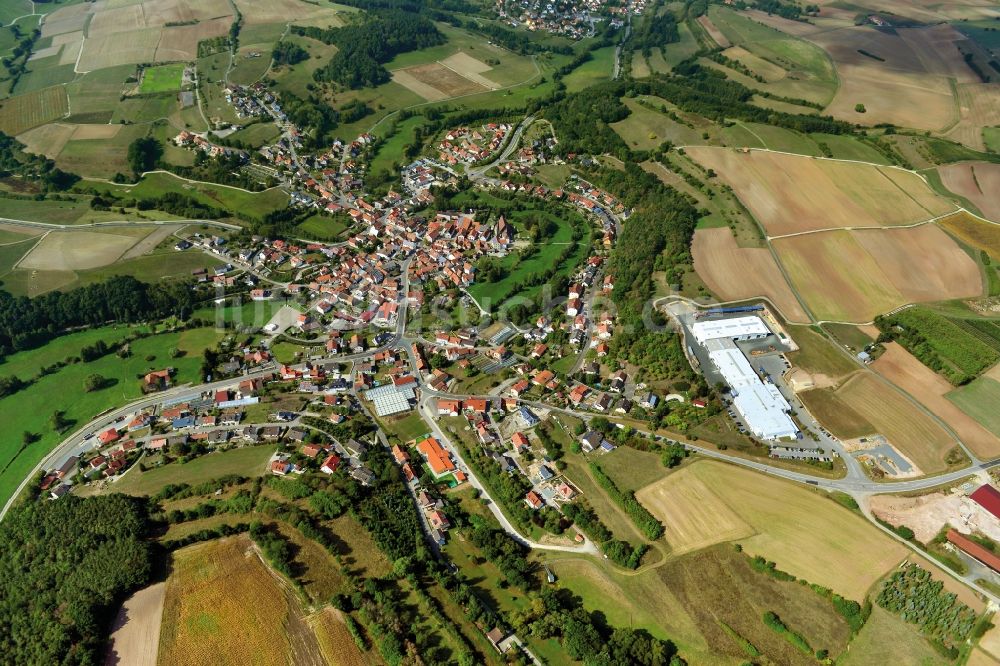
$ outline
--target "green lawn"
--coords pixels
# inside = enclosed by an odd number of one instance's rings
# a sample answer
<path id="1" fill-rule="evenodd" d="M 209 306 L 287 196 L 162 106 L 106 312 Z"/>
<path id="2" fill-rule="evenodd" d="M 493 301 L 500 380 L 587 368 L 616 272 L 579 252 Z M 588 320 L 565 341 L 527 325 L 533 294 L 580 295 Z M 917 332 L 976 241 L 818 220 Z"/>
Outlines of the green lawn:
<path id="1" fill-rule="evenodd" d="M 333 217 L 327 214 L 318 213 L 312 215 L 297 226 L 297 230 L 305 237 L 328 241 L 338 240 L 341 236 L 349 227 L 342 216 Z"/>
<path id="2" fill-rule="evenodd" d="M 970 383 L 947 393 L 946 397 L 990 431 L 1000 437 L 1000 410 L 996 409 L 1000 402 L 1000 382 L 985 376 L 976 379 Z"/>
<path id="3" fill-rule="evenodd" d="M 987 148 L 995 152 L 1000 152 L 1000 127 L 985 127 L 983 130 L 983 137 Z"/>
<path id="4" fill-rule="evenodd" d="M 272 122 L 259 122 L 250 125 L 230 135 L 228 138 L 234 141 L 239 141 L 254 148 L 258 148 L 274 141 L 280 136 L 280 131 Z"/>
<path id="5" fill-rule="evenodd" d="M 379 419 L 383 429 L 387 434 L 396 436 L 402 444 L 430 433 L 431 429 L 424 421 L 416 410 L 405 414 L 387 417 Z"/>
<path id="6" fill-rule="evenodd" d="M 887 165 L 892 164 L 883 154 L 869 144 L 860 139 L 846 135 L 837 135 L 816 133 L 809 136 L 818 143 L 823 143 L 830 148 L 833 157 L 839 159 L 854 160 Z"/>
<path id="7" fill-rule="evenodd" d="M 226 451 L 206 454 L 186 463 L 173 463 L 142 472 L 136 466 L 110 488 L 115 491 L 133 495 L 151 495 L 156 493 L 168 484 L 197 484 L 227 475 L 238 475 L 250 477 L 262 475 L 265 471 L 265 464 L 275 450 L 275 445 L 260 445 L 243 447 Z"/>
<path id="8" fill-rule="evenodd" d="M 127 403 L 142 396 L 138 376 L 150 370 L 170 366 L 177 369 L 176 384 L 198 382 L 203 349 L 216 345 L 222 334 L 213 328 L 201 328 L 186 331 L 160 334 L 133 342 L 131 358 L 122 359 L 113 354 L 91 362 L 70 365 L 42 378 L 24 390 L 0 400 L 0 411 L 5 414 L 5 430 L 8 434 L 0 443 L 0 502 L 5 501 L 30 471 L 63 438 L 49 427 L 49 420 L 55 410 L 65 410 L 67 418 L 76 421 L 78 428 L 106 409 Z M 91 374 L 99 374 L 117 383 L 101 390 L 86 393 L 83 389 L 84 380 Z M 21 435 L 25 432 L 38 433 L 41 438 L 21 451 Z M 55 359 L 63 358 L 68 351 L 64 343 L 56 341 L 59 348 L 50 356 Z M 38 349 L 33 360 L 16 361 L 23 365 L 40 362 L 45 353 Z M 183 356 L 171 358 L 169 352 L 172 348 L 179 350 Z"/>
<path id="9" fill-rule="evenodd" d="M 414 116 L 395 125 L 395 132 L 390 136 L 379 146 L 378 151 L 370 164 L 370 171 L 373 175 L 383 171 L 393 172 L 398 164 L 404 163 L 404 150 L 414 142 L 417 128 L 423 126 L 427 120 L 421 116 Z M 384 123 L 379 129 L 392 127 L 389 123 Z"/>
<path id="10" fill-rule="evenodd" d="M 663 478 L 668 472 L 656 454 L 642 451 L 626 446 L 622 446 L 609 453 L 601 455 L 598 460 L 600 466 L 615 482 L 621 490 L 634 492 Z"/>
<path id="11" fill-rule="evenodd" d="M 180 90 L 182 77 L 186 65 L 182 63 L 173 63 L 148 68 L 144 70 L 140 86 L 138 91 L 144 94 L 166 92 Z"/>
<path id="12" fill-rule="evenodd" d="M 26 240 L 6 245 L 0 246 L 0 277 L 4 276 L 13 269 L 14 264 L 35 245 L 38 239 L 32 238 Z"/>

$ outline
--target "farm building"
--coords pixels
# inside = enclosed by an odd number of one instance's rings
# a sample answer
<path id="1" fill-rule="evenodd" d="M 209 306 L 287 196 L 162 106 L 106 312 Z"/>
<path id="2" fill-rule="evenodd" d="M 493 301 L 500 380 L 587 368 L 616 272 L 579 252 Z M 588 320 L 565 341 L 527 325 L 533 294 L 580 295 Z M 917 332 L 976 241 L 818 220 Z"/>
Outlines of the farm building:
<path id="1" fill-rule="evenodd" d="M 756 316 L 746 316 L 727 319 L 708 321 L 699 321 L 694 323 L 691 328 L 693 334 L 698 343 L 704 345 L 707 341 L 718 339 L 743 340 L 762 339 L 769 335 L 770 331 L 761 319 Z"/>
<path id="2" fill-rule="evenodd" d="M 1000 492 L 988 484 L 984 484 L 970 495 L 971 499 L 998 519 L 1000 519 Z"/>
<path id="3" fill-rule="evenodd" d="M 773 383 L 762 381 L 734 340 L 758 339 L 769 334 L 769 330 L 758 317 L 742 317 L 729 320 L 695 323 L 692 328 L 696 339 L 708 352 L 708 356 L 732 391 L 733 405 L 753 434 L 763 440 L 770 441 L 798 435 L 798 428 L 789 416 L 791 407 Z"/>
<path id="4" fill-rule="evenodd" d="M 966 554 L 992 569 L 994 572 L 1000 572 L 1000 558 L 991 551 L 974 541 L 962 535 L 953 529 L 949 529 L 947 533 L 947 540 Z"/>

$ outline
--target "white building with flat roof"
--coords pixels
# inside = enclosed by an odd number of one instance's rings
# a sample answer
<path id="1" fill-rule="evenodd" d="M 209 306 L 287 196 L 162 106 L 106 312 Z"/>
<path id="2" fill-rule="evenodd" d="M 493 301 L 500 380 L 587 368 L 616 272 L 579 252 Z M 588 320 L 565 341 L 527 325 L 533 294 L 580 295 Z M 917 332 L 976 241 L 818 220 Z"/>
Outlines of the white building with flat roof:
<path id="1" fill-rule="evenodd" d="M 691 327 L 691 331 L 698 343 L 704 345 L 706 341 L 716 339 L 745 340 L 766 338 L 771 332 L 761 319 L 756 316 L 744 316 L 727 319 L 695 322 Z"/>
<path id="2" fill-rule="evenodd" d="M 692 333 L 698 341 L 708 352 L 708 356 L 730 388 L 733 396 L 733 406 L 740 415 L 753 435 L 762 440 L 771 441 L 787 437 L 797 437 L 799 429 L 789 415 L 792 408 L 773 383 L 762 381 L 744 354 L 735 344 L 735 340 L 759 339 L 769 335 L 770 331 L 759 317 L 749 316 L 731 319 L 706 322 L 696 322 L 692 327 Z"/>

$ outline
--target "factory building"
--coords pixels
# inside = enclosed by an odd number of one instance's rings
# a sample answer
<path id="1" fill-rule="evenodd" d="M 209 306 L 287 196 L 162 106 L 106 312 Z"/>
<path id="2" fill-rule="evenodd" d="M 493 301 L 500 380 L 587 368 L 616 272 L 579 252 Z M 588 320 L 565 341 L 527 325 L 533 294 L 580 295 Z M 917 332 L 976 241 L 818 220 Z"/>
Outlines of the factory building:
<path id="1" fill-rule="evenodd" d="M 755 437 L 767 441 L 798 437 L 799 430 L 789 415 L 791 407 L 774 384 L 761 379 L 735 341 L 766 338 L 770 331 L 759 317 L 752 316 L 706 322 L 696 322 L 692 327 L 693 336 L 707 351 L 710 359 L 731 389 L 734 407 Z"/>

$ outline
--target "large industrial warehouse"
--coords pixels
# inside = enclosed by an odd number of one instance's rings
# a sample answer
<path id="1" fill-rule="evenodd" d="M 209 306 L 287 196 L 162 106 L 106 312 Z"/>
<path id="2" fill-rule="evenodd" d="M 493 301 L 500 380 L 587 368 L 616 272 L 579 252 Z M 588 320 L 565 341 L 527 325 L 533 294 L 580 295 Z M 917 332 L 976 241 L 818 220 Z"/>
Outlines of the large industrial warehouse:
<path id="1" fill-rule="evenodd" d="M 799 430 L 789 415 L 791 407 L 774 384 L 762 381 L 746 357 L 736 344 L 736 340 L 762 339 L 771 333 L 761 319 L 754 315 L 725 320 L 699 321 L 692 325 L 692 333 L 697 341 L 708 351 L 708 356 L 731 389 L 733 396 L 733 405 L 753 434 L 760 439 L 770 441 L 788 437 L 797 437 Z"/>

